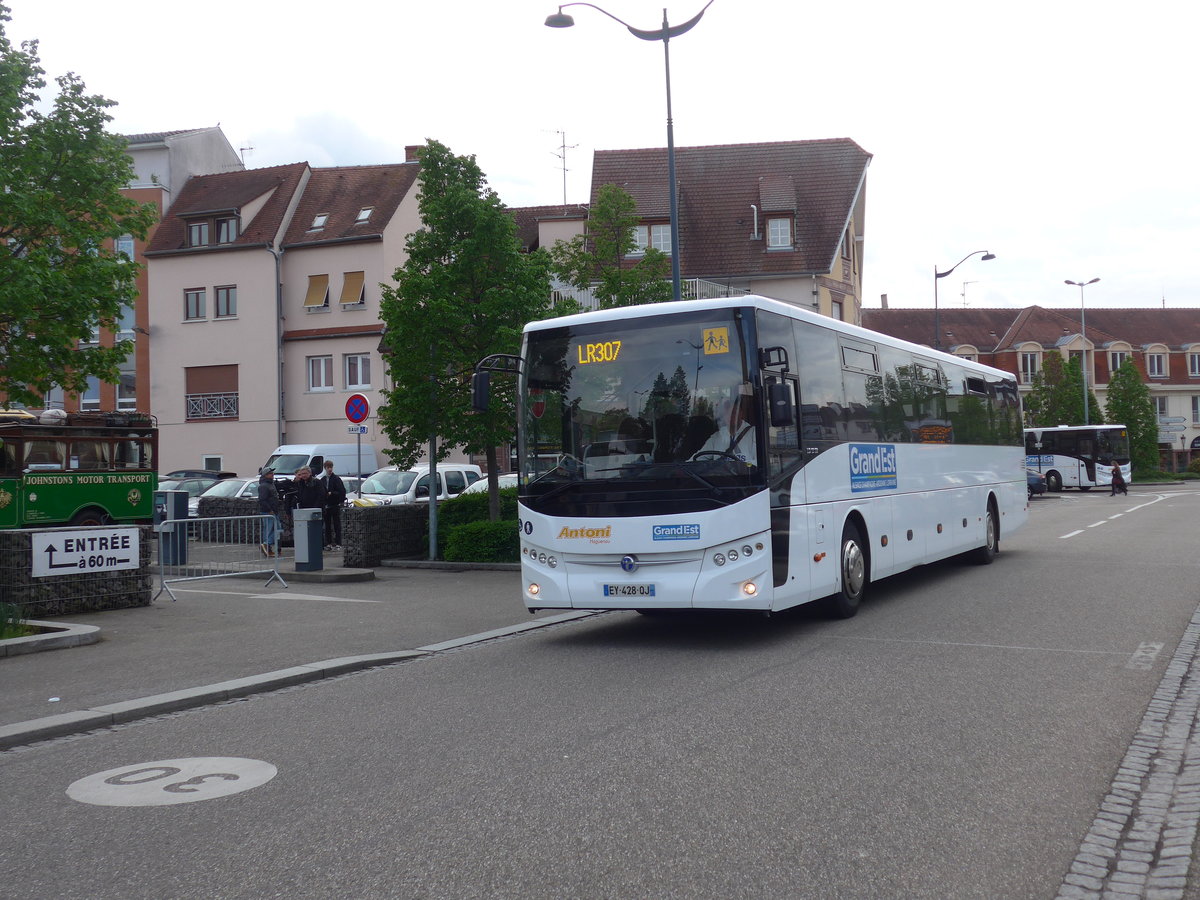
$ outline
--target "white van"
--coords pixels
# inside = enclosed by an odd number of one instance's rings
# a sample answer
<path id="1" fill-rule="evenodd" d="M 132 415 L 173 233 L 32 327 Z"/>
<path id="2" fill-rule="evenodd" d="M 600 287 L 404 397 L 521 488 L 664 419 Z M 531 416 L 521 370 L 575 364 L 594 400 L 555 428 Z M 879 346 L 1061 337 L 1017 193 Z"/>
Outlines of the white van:
<path id="1" fill-rule="evenodd" d="M 323 474 L 323 464 L 326 459 L 333 459 L 335 474 L 348 476 L 363 475 L 376 471 L 379 467 L 375 447 L 364 444 L 361 448 L 361 465 L 359 455 L 359 446 L 355 443 L 339 444 L 291 444 L 277 447 L 260 469 L 273 468 L 276 477 L 291 478 L 297 469 L 308 466 L 316 478 Z"/>
<path id="2" fill-rule="evenodd" d="M 405 504 L 428 502 L 430 491 L 430 479 L 428 464 L 405 470 L 397 466 L 384 467 L 365 480 L 361 486 L 361 499 L 382 505 Z M 452 463 L 438 463 L 437 468 L 439 487 L 438 502 L 457 496 L 464 491 L 466 487 L 482 478 L 482 469 L 476 465 Z"/>

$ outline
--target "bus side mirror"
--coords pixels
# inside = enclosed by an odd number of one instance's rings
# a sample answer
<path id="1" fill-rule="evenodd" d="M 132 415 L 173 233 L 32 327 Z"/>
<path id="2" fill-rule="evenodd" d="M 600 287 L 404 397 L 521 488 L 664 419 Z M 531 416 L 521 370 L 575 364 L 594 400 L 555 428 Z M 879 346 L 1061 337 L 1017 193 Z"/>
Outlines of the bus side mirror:
<path id="1" fill-rule="evenodd" d="M 791 392 L 786 381 L 776 381 L 769 384 L 767 388 L 768 403 L 770 414 L 770 422 L 773 427 L 786 427 L 794 424 L 793 405 L 791 401 Z"/>
<path id="2" fill-rule="evenodd" d="M 472 409 L 478 413 L 488 412 L 490 399 L 490 373 L 486 371 L 477 371 L 472 376 Z"/>

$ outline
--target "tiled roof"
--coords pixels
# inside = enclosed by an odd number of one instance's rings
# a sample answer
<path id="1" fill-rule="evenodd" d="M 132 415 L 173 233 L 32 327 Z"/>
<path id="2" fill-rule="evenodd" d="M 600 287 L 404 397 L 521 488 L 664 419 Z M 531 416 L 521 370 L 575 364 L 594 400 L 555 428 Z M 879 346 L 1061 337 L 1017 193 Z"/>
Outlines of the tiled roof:
<path id="1" fill-rule="evenodd" d="M 579 220 L 587 218 L 587 206 L 572 204 L 560 205 L 508 208 L 517 225 L 517 234 L 523 249 L 530 252 L 539 248 L 539 222 L 544 219 L 570 219 Z"/>
<path id="2" fill-rule="evenodd" d="M 872 156 L 850 139 L 820 140 L 676 148 L 681 274 L 687 278 L 797 273 L 828 272 L 861 189 Z M 596 151 L 593 163 L 592 200 L 604 184 L 618 184 L 634 198 L 641 218 L 669 218 L 668 164 L 666 148 Z M 767 251 L 765 237 L 767 213 L 795 211 L 795 251 Z M 752 239 L 755 206 L 759 211 L 759 240 Z"/>
<path id="3" fill-rule="evenodd" d="M 938 314 L 943 350 L 969 344 L 986 353 L 1011 349 L 1025 342 L 1035 342 L 1047 349 L 1058 345 L 1064 337 L 1080 333 L 1080 308 L 1050 309 L 1035 305 L 1021 309 L 973 309 L 942 307 Z M 1163 343 L 1176 350 L 1200 341 L 1200 309 L 1097 308 L 1085 310 L 1086 335 L 1093 345 L 1103 347 L 1115 341 L 1126 341 L 1136 349 L 1155 343 Z M 864 309 L 861 314 L 864 327 L 920 344 L 933 345 L 935 312 L 932 308 L 912 309 Z"/>
<path id="4" fill-rule="evenodd" d="M 291 246 L 381 234 L 402 200 L 413 186 L 419 172 L 419 163 L 410 162 L 385 165 L 322 168 L 314 169 L 284 239 L 285 246 Z M 318 214 L 327 215 L 324 227 L 318 230 L 309 230 Z M 372 206 L 369 218 L 361 224 L 356 222 L 359 211 Z"/>
<path id="5" fill-rule="evenodd" d="M 196 176 L 189 179 L 157 229 L 146 252 L 150 254 L 180 251 L 186 248 L 186 217 L 215 211 L 236 210 L 270 192 L 270 197 L 252 221 L 240 223 L 241 233 L 232 244 L 218 245 L 224 249 L 242 246 L 262 245 L 274 240 L 287 208 L 307 168 L 307 163 L 294 163 L 281 166 Z"/>

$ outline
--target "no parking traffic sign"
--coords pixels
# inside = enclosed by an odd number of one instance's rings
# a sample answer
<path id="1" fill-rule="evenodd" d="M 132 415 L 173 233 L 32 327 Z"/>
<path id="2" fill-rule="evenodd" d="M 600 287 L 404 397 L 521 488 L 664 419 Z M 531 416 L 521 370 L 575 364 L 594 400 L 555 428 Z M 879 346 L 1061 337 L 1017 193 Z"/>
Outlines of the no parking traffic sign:
<path id="1" fill-rule="evenodd" d="M 354 393 L 346 400 L 345 411 L 346 417 L 352 424 L 359 425 L 363 423 L 369 417 L 370 411 L 370 404 L 368 398 L 364 395 L 360 393 Z"/>

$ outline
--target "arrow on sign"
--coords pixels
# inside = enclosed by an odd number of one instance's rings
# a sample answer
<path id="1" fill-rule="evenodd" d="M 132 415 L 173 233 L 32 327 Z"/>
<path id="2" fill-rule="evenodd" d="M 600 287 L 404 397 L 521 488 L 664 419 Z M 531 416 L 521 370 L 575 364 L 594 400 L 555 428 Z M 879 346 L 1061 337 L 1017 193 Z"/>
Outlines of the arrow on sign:
<path id="1" fill-rule="evenodd" d="M 58 552 L 55 546 L 52 544 L 47 546 L 46 550 L 48 563 L 49 568 L 53 569 L 58 568 L 78 568 L 78 562 L 61 564 L 54 562 L 54 554 Z"/>

